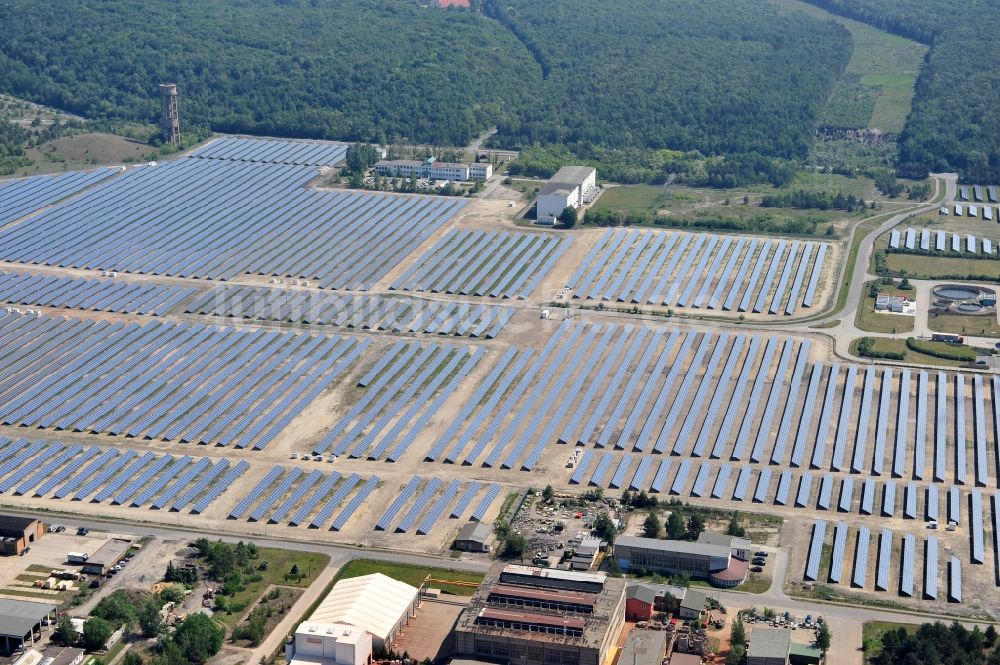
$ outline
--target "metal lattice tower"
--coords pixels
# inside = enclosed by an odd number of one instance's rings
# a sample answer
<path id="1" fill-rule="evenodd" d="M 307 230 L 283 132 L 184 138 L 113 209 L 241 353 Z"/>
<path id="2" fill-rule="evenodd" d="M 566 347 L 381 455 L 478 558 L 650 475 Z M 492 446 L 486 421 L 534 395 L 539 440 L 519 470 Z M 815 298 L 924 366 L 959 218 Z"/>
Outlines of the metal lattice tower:
<path id="1" fill-rule="evenodd" d="M 160 125 L 164 135 L 164 141 L 173 146 L 179 146 L 181 137 L 180 133 L 178 109 L 178 97 L 176 84 L 160 84 L 161 112 Z"/>

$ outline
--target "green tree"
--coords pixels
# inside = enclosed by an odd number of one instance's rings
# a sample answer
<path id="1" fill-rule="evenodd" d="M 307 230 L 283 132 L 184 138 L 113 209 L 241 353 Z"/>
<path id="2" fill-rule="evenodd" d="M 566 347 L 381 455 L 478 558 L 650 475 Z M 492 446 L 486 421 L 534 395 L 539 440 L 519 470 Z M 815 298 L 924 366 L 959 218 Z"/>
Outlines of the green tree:
<path id="1" fill-rule="evenodd" d="M 733 646 L 745 646 L 747 643 L 745 627 L 741 617 L 736 617 L 733 622 L 730 635 L 730 644 Z"/>
<path id="2" fill-rule="evenodd" d="M 123 659 L 123 665 L 144 665 L 144 661 L 140 655 L 136 652 L 132 651 L 127 651 Z"/>
<path id="3" fill-rule="evenodd" d="M 819 624 L 816 636 L 816 646 L 823 654 L 825 656 L 831 645 L 832 637 L 828 626 L 825 621 Z"/>
<path id="4" fill-rule="evenodd" d="M 668 539 L 673 540 L 682 540 L 685 534 L 685 528 L 684 521 L 680 513 L 676 509 L 669 514 L 666 523 L 666 531 Z"/>
<path id="5" fill-rule="evenodd" d="M 726 665 L 741 665 L 746 657 L 746 647 L 742 645 L 732 645 L 725 661 Z"/>
<path id="6" fill-rule="evenodd" d="M 661 527 L 660 521 L 654 513 L 650 513 L 646 518 L 643 524 L 643 532 L 646 538 L 656 538 L 659 534 Z"/>
<path id="7" fill-rule="evenodd" d="M 984 633 L 984 643 L 987 648 L 991 648 L 997 643 L 997 639 L 998 635 L 997 631 L 993 624 L 989 624 Z"/>
<path id="8" fill-rule="evenodd" d="M 744 528 L 740 524 L 735 515 L 730 520 L 727 526 L 726 534 L 732 536 L 741 537 L 745 537 L 746 533 Z"/>
<path id="9" fill-rule="evenodd" d="M 162 628 L 163 623 L 158 604 L 153 598 L 151 598 L 141 606 L 138 613 L 138 624 L 143 636 L 148 638 L 157 636 Z"/>
<path id="10" fill-rule="evenodd" d="M 506 558 L 520 558 L 526 549 L 527 543 L 526 539 L 521 534 L 510 532 L 504 540 L 504 545 L 501 555 Z"/>
<path id="11" fill-rule="evenodd" d="M 190 615 L 178 625 L 171 641 L 175 643 L 187 659 L 187 662 L 199 665 L 205 662 L 219 651 L 222 645 L 225 634 L 225 629 L 219 626 L 207 615 L 200 613 L 195 613 Z"/>
<path id="12" fill-rule="evenodd" d="M 554 496 L 554 490 L 550 483 L 544 489 L 542 493 L 542 497 L 545 503 L 552 503 Z"/>
<path id="13" fill-rule="evenodd" d="M 53 641 L 62 646 L 70 647 L 76 644 L 80 638 L 80 634 L 73 625 L 69 617 L 65 616 L 59 619 L 52 637 Z"/>
<path id="14" fill-rule="evenodd" d="M 705 523 L 703 518 L 699 514 L 695 513 L 690 516 L 687 523 L 687 527 L 688 537 L 692 540 L 697 540 L 697 539 L 705 529 Z"/>
<path id="15" fill-rule="evenodd" d="M 82 637 L 84 645 L 87 650 L 92 651 L 103 649 L 107 641 L 114 632 L 112 625 L 107 621 L 101 618 L 92 616 L 84 623 Z"/>
<path id="16" fill-rule="evenodd" d="M 607 513 L 602 511 L 595 519 L 593 525 L 593 531 L 604 541 L 610 545 L 614 544 L 617 531 L 615 526 L 612 520 Z"/>
<path id="17" fill-rule="evenodd" d="M 557 219 L 564 227 L 571 228 L 575 226 L 578 220 L 578 213 L 575 207 L 571 206 L 567 206 L 559 215 Z"/>

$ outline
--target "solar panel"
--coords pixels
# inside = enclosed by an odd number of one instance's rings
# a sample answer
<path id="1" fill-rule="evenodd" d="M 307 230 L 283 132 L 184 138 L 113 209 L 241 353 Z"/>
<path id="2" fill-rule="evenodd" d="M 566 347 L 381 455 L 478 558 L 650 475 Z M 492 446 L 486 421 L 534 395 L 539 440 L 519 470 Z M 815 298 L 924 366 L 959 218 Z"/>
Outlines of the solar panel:
<path id="1" fill-rule="evenodd" d="M 951 486 L 948 491 L 947 502 L 947 515 L 949 523 L 960 524 L 960 493 L 958 488 L 954 486 Z"/>
<path id="2" fill-rule="evenodd" d="M 841 512 L 849 512 L 850 510 L 853 498 L 853 477 L 849 476 L 846 476 L 841 483 L 838 505 L 838 510 Z"/>
<path id="3" fill-rule="evenodd" d="M 718 499 L 724 496 L 728 483 L 731 472 L 731 467 L 729 464 L 725 464 L 720 467 L 712 488 L 711 497 Z M 665 463 L 669 464 L 669 460 L 664 460 L 661 464 Z"/>
<path id="4" fill-rule="evenodd" d="M 482 498 L 470 517 L 471 521 L 482 521 L 492 505 L 501 492 L 501 485 L 494 483 L 489 486 L 483 498 Z"/>
<path id="5" fill-rule="evenodd" d="M 879 476 L 883 473 L 889 424 L 889 412 L 892 389 L 892 369 L 885 368 L 882 372 L 882 378 L 879 395 L 878 415 L 874 453 L 872 460 L 872 474 Z M 861 470 L 864 460 L 855 459 L 851 466 L 856 466 Z M 855 456 L 857 459 L 857 448 Z"/>
<path id="6" fill-rule="evenodd" d="M 938 511 L 939 504 L 937 487 L 933 485 L 929 485 L 926 490 L 925 518 L 930 521 L 937 521 L 939 516 Z"/>
<path id="7" fill-rule="evenodd" d="M 893 481 L 887 481 L 883 486 L 882 502 L 881 515 L 887 517 L 894 517 L 896 490 L 896 483 Z"/>
<path id="8" fill-rule="evenodd" d="M 924 596 L 933 600 L 937 598 L 938 554 L 938 542 L 937 538 L 933 536 L 929 536 L 925 541 L 924 566 Z"/>
<path id="9" fill-rule="evenodd" d="M 949 602 L 962 602 L 962 586 L 961 563 L 957 557 L 952 556 L 949 560 L 948 577 L 948 598 Z"/>
<path id="10" fill-rule="evenodd" d="M 810 462 L 811 468 L 818 469 L 823 466 L 830 422 L 833 418 L 834 400 L 840 367 L 832 364 L 827 380 L 827 387 L 825 392 L 823 404 L 818 423 L 818 427 L 814 443 L 813 451 Z"/>
<path id="11" fill-rule="evenodd" d="M 593 450 L 588 449 L 583 452 L 582 458 L 577 463 L 573 473 L 570 479 L 570 484 L 579 484 L 583 483 L 585 477 L 593 457 Z"/>
<path id="12" fill-rule="evenodd" d="M 614 459 L 614 455 L 609 452 L 604 452 L 598 462 L 597 465 L 588 482 L 589 485 L 594 486 L 603 487 L 603 481 Z"/>
<path id="13" fill-rule="evenodd" d="M 892 532 L 887 529 L 883 529 L 880 534 L 876 575 L 874 586 L 875 590 L 884 591 L 888 591 L 890 562 L 892 551 Z"/>
<path id="14" fill-rule="evenodd" d="M 404 533 L 410 529 L 419 517 L 424 508 L 443 483 L 439 478 L 433 477 L 424 486 L 413 505 L 406 513 L 398 524 L 395 529 L 395 533 Z"/>
<path id="15" fill-rule="evenodd" d="M 736 485 L 733 492 L 733 499 L 739 501 L 744 501 L 749 484 L 751 468 L 748 466 L 741 466 L 737 479 Z"/>
<path id="16" fill-rule="evenodd" d="M 984 529 L 982 505 L 982 493 L 978 490 L 974 490 L 969 494 L 970 510 L 970 525 L 969 525 L 971 544 L 970 551 L 970 558 L 973 563 L 981 564 L 985 562 L 984 541 Z"/>
<path id="17" fill-rule="evenodd" d="M 902 557 L 900 584 L 900 594 L 912 597 L 914 592 L 915 547 L 915 537 L 911 534 L 907 533 L 902 536 L 902 542 L 901 559 Z"/>
<path id="18" fill-rule="evenodd" d="M 860 588 L 864 587 L 866 583 L 870 543 L 870 530 L 866 527 L 862 526 L 858 528 L 858 533 L 852 578 L 852 586 Z"/>
<path id="19" fill-rule="evenodd" d="M 905 473 L 910 394 L 910 382 L 911 376 L 909 370 L 902 370 L 898 398 L 894 450 L 892 466 L 892 476 L 899 478 Z M 883 382 L 883 391 L 886 386 Z"/>
<path id="20" fill-rule="evenodd" d="M 918 375 L 918 387 L 916 417 L 916 426 L 914 448 L 914 469 L 913 474 L 916 479 L 924 480 L 924 470 L 926 463 L 925 453 L 926 437 L 926 421 L 928 402 L 928 377 L 926 372 L 920 371 Z"/>
<path id="21" fill-rule="evenodd" d="M 857 370 L 856 366 L 850 365 L 848 368 L 845 380 L 844 395 L 841 404 L 841 408 L 837 428 L 833 453 L 830 467 L 835 471 L 843 471 L 843 459 L 845 454 L 851 419 L 850 416 L 854 398 Z"/>
<path id="22" fill-rule="evenodd" d="M 904 495 L 904 500 L 903 517 L 906 519 L 916 519 L 917 511 L 917 487 L 913 483 L 909 483 L 905 486 Z"/>
<path id="23" fill-rule="evenodd" d="M 819 577 L 819 570 L 827 525 L 826 521 L 818 520 L 814 524 L 811 536 L 804 576 L 807 581 L 818 581 Z"/>
<path id="24" fill-rule="evenodd" d="M 801 475 L 795 500 L 795 507 L 807 507 L 811 493 L 812 474 L 806 472 Z"/>
<path id="25" fill-rule="evenodd" d="M 443 493 L 431 507 L 418 526 L 417 531 L 418 535 L 427 535 L 443 513 L 446 507 L 457 494 L 461 483 L 458 479 L 453 479 Z"/>
<path id="26" fill-rule="evenodd" d="M 332 523 L 330 529 L 334 531 L 341 531 L 349 519 L 374 490 L 379 485 L 379 478 L 372 475 L 351 499 L 341 512 L 337 516 Z"/>
<path id="27" fill-rule="evenodd" d="M 230 512 L 229 517 L 233 519 L 239 519 L 243 516 L 253 503 L 257 501 L 272 484 L 284 473 L 284 469 L 279 465 L 275 465 L 251 491 L 248 495 L 238 502 Z"/>
<path id="28" fill-rule="evenodd" d="M 678 470 L 670 489 L 670 494 L 674 495 L 678 495 L 682 494 L 687 484 L 687 480 L 692 464 L 690 459 L 683 459 L 679 465 Z"/>
<path id="29" fill-rule="evenodd" d="M 865 515 L 871 515 L 874 510 L 874 504 L 876 489 L 875 481 L 871 478 L 866 478 L 862 486 L 860 512 Z"/>
<path id="30" fill-rule="evenodd" d="M 757 483 L 753 497 L 753 501 L 756 503 L 762 503 L 766 501 L 769 493 L 771 477 L 771 469 L 765 468 L 759 472 Z"/>
<path id="31" fill-rule="evenodd" d="M 466 488 L 459 497 L 451 511 L 449 517 L 452 518 L 461 518 L 475 496 L 480 490 L 481 486 L 478 481 L 472 481 L 467 484 Z"/>
<path id="32" fill-rule="evenodd" d="M 610 489 L 619 489 L 625 485 L 627 475 L 632 462 L 631 457 L 623 456 L 620 460 L 609 484 Z"/>
<path id="33" fill-rule="evenodd" d="M 671 459 L 661 459 L 657 471 L 654 476 L 650 489 L 652 492 L 661 493 L 667 480 L 667 476 L 671 467 Z"/>
<path id="34" fill-rule="evenodd" d="M 192 506 L 191 510 L 192 514 L 200 514 L 226 489 L 249 468 L 249 464 L 243 459 L 232 468 L 228 469 L 228 460 L 220 460 L 213 467 L 210 473 L 206 475 L 206 479 L 198 482 L 198 486 L 208 489 Z M 217 483 L 211 481 L 221 469 L 227 471 L 221 480 Z M 181 499 L 172 506 L 171 510 L 180 510 L 186 505 Z M 197 488 L 197 492 L 191 494 L 191 498 L 197 497 L 202 489 Z"/>
<path id="35" fill-rule="evenodd" d="M 393 500 L 376 523 L 375 530 L 385 531 L 388 530 L 390 523 L 395 520 L 398 513 L 401 509 L 412 497 L 423 480 L 418 476 L 414 475 L 402 489 L 395 496 Z"/>
<path id="36" fill-rule="evenodd" d="M 277 509 L 272 513 L 268 519 L 268 523 L 278 523 L 283 521 L 291 510 L 312 488 L 323 477 L 323 473 L 317 469 L 313 469 L 307 476 L 297 483 L 294 489 L 285 499 Z M 259 511 L 262 518 L 266 513 L 267 509 Z M 296 476 L 296 478 L 301 477 L 301 473 Z"/>
<path id="37" fill-rule="evenodd" d="M 629 484 L 628 490 L 636 491 L 645 490 L 646 484 L 646 478 L 654 460 L 651 457 L 645 456 L 640 458 L 639 464 Z"/>
<path id="38" fill-rule="evenodd" d="M 829 510 L 833 486 L 833 478 L 831 474 L 825 474 L 821 479 L 820 487 L 817 502 L 817 508 L 824 510 Z"/>

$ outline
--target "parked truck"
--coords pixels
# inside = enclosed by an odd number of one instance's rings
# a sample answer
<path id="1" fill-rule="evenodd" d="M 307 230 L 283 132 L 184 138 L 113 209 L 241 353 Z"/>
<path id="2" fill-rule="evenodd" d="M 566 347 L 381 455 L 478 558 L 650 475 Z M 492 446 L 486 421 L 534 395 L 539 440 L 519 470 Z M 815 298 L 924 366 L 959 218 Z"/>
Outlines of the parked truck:
<path id="1" fill-rule="evenodd" d="M 81 564 L 87 562 L 89 555 L 85 553 L 77 552 L 69 552 L 67 555 L 67 562 L 72 563 Z"/>

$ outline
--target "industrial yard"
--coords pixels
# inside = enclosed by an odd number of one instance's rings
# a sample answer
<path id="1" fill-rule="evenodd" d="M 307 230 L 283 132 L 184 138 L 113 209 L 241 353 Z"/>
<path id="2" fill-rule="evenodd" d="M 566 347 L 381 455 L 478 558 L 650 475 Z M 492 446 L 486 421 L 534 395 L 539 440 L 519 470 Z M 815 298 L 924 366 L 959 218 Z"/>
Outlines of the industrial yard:
<path id="1" fill-rule="evenodd" d="M 814 318 L 831 306 L 845 252 L 843 242 L 652 230 L 544 230 L 515 227 L 511 211 L 494 200 L 374 193 L 313 187 L 345 153 L 339 144 L 225 138 L 164 163 L 0 183 L 0 295 L 10 306 L 0 314 L 0 506 L 185 526 L 209 532 L 442 554 L 469 520 L 493 523 L 509 495 L 551 484 L 561 492 L 640 490 L 697 504 L 780 516 L 795 534 L 787 583 L 823 583 L 870 600 L 976 616 L 995 611 L 997 531 L 990 523 L 997 477 L 998 379 L 978 372 L 867 365 L 837 357 L 827 336 L 794 321 Z M 903 229 L 896 242 L 923 241 Z"/>

